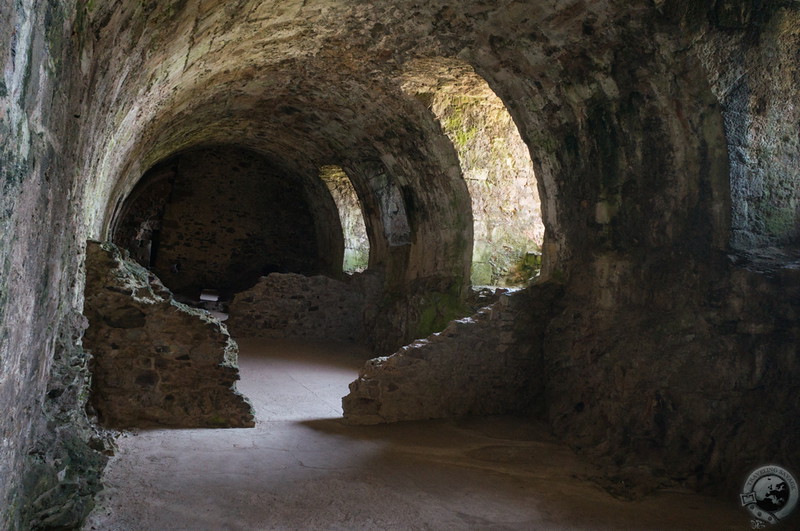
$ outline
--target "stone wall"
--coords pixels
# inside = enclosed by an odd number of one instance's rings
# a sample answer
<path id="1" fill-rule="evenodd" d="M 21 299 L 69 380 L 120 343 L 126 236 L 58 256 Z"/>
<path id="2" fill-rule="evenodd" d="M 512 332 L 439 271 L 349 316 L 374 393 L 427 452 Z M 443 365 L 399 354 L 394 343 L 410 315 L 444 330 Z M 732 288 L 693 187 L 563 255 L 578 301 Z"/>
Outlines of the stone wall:
<path id="1" fill-rule="evenodd" d="M 73 40 L 76 1 L 40 2 L 2 0 L 0 4 L 0 103 L 0 411 L 0 529 L 17 530 L 75 528 L 92 507 L 92 494 L 100 489 L 99 477 L 105 464 L 103 436 L 91 427 L 84 411 L 87 381 L 86 356 L 79 342 L 85 323 L 80 314 L 83 210 L 85 183 L 76 178 L 77 140 L 76 128 L 83 109 L 76 103 L 77 81 L 80 77 Z"/>
<path id="2" fill-rule="evenodd" d="M 102 489 L 101 475 L 109 455 L 113 455 L 114 447 L 111 433 L 98 427 L 87 417 L 86 409 L 91 377 L 88 368 L 88 355 L 81 345 L 80 335 L 87 325 L 85 317 L 76 312 L 65 317 L 57 332 L 54 357 L 47 389 L 42 404 L 44 420 L 41 432 L 27 449 L 28 453 L 21 481 L 12 504 L 7 505 L 9 519 L 3 529 L 35 530 L 76 529 L 94 506 L 94 495 Z"/>
<path id="3" fill-rule="evenodd" d="M 744 250 L 774 245 L 800 246 L 800 129 L 797 125 L 800 121 L 800 69 L 796 56 L 800 48 L 800 12 L 787 1 L 755 2 L 729 1 L 718 3 L 709 28 L 704 28 L 695 50 L 703 63 L 716 96 L 723 105 L 731 171 L 732 225 L 731 244 L 735 248 Z"/>
<path id="4" fill-rule="evenodd" d="M 137 184 L 125 200 L 115 218 L 112 240 L 119 247 L 127 250 L 132 258 L 145 268 L 152 268 L 163 220 L 167 204 L 170 198 L 177 173 L 176 165 L 164 164 L 151 169 Z"/>
<path id="5" fill-rule="evenodd" d="M 236 295 L 229 308 L 230 315 L 226 323 L 235 337 L 254 336 L 365 343 L 376 355 L 389 354 L 401 346 L 444 328 L 450 320 L 463 317 L 471 313 L 469 304 L 464 302 L 459 294 L 438 292 L 421 286 L 406 292 L 388 291 L 382 272 L 371 269 L 363 273 L 347 275 L 341 281 L 322 276 L 307 277 L 302 275 L 273 273 L 260 279 L 256 286 Z"/>
<path id="6" fill-rule="evenodd" d="M 682 485 L 697 489 L 712 485 L 739 488 L 742 474 L 766 462 L 779 462 L 791 468 L 798 468 L 800 421 L 796 414 L 800 406 L 795 379 L 800 372 L 797 346 L 800 342 L 800 254 L 781 265 L 764 258 L 733 262 L 720 255 L 715 281 L 701 288 L 694 272 L 661 273 L 663 281 L 687 286 L 686 292 L 669 294 L 643 287 L 653 281 L 636 278 L 640 274 L 614 259 L 604 270 L 595 270 L 582 279 L 595 290 L 588 296 L 577 280 L 563 292 L 545 283 L 507 295 L 470 318 L 452 322 L 447 329 L 366 364 L 343 401 L 344 416 L 349 423 L 362 424 L 521 411 L 547 419 L 556 434 L 605 470 L 600 483 L 620 497 L 633 497 L 660 487 Z M 660 307 L 658 316 L 646 310 Z"/>
<path id="7" fill-rule="evenodd" d="M 300 339 L 326 341 L 361 342 L 366 340 L 365 317 L 380 290 L 380 276 L 371 273 L 354 275 L 345 282 L 322 276 L 307 277 L 296 274 L 282 274 L 274 273 L 264 277 L 251 289 L 237 294 L 231 304 L 227 324 L 233 334 L 238 337 L 255 336 L 259 337 Z"/>
<path id="8" fill-rule="evenodd" d="M 176 427 L 254 427 L 254 414 L 248 400 L 234 389 L 238 378 L 237 347 L 222 324 L 204 312 L 177 303 L 155 277 L 132 261 L 123 259 L 113 245 L 90 242 L 87 247 L 85 309 L 90 324 L 84 336 L 84 344 L 91 353 L 92 391 L 90 402 L 101 423 L 114 428 L 161 426 Z"/>
<path id="9" fill-rule="evenodd" d="M 543 389 L 542 352 L 542 334 L 546 327 L 551 304 L 560 290 L 558 286 L 548 284 L 501 295 L 499 301 L 480 310 L 471 317 L 453 321 L 441 332 L 411 343 L 390 356 L 370 360 L 360 372 L 357 380 L 350 385 L 350 392 L 343 400 L 344 419 L 350 424 L 368 424 L 471 415 L 487 415 L 514 412 L 530 413 L 540 407 Z"/>

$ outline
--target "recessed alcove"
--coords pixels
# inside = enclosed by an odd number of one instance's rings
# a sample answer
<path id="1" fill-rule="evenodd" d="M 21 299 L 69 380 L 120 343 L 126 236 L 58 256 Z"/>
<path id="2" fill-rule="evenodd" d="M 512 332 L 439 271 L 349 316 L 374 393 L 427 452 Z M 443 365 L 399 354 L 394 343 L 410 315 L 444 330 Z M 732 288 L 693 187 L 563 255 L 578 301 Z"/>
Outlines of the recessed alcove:
<path id="1" fill-rule="evenodd" d="M 114 241 L 131 252 L 143 266 L 149 267 L 175 293 L 197 299 L 204 288 L 223 292 L 228 300 L 232 294 L 253 286 L 259 278 L 273 272 L 338 275 L 341 270 L 341 231 L 334 219 L 316 220 L 332 209 L 324 207 L 324 200 L 333 201 L 319 181 L 305 181 L 276 167 L 265 157 L 256 152 L 234 146 L 210 146 L 183 152 L 168 158 L 147 171 L 124 203 L 114 224 Z"/>

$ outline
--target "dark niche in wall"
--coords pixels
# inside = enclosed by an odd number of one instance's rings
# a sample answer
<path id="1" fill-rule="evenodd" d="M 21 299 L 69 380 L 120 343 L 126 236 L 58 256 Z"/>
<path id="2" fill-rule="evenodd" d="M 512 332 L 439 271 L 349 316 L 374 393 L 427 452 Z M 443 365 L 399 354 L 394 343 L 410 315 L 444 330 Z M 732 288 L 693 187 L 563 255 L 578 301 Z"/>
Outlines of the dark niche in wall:
<path id="1" fill-rule="evenodd" d="M 152 269 L 173 292 L 195 299 L 203 288 L 230 294 L 249 288 L 262 276 L 274 272 L 290 272 L 308 275 L 327 273 L 320 248 L 313 210 L 302 180 L 277 168 L 261 153 L 234 146 L 212 146 L 180 153 L 161 162 L 147 171 L 126 200 L 114 225 L 113 242 L 128 250 L 139 263 Z"/>

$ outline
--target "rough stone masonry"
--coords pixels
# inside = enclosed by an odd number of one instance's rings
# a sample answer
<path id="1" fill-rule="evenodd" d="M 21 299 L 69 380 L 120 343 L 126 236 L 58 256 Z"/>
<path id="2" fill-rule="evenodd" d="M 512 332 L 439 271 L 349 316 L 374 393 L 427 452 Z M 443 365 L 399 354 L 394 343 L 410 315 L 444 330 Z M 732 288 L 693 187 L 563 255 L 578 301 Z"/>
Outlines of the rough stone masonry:
<path id="1" fill-rule="evenodd" d="M 85 313 L 90 323 L 84 337 L 84 345 L 92 354 L 91 368 L 93 373 L 91 404 L 103 424 L 115 428 L 158 426 L 181 427 L 254 427 L 254 413 L 248 400 L 234 389 L 238 379 L 237 346 L 230 337 L 224 325 L 204 312 L 178 303 L 155 277 L 136 263 L 124 258 L 113 245 L 89 242 L 87 249 L 87 271 Z"/>

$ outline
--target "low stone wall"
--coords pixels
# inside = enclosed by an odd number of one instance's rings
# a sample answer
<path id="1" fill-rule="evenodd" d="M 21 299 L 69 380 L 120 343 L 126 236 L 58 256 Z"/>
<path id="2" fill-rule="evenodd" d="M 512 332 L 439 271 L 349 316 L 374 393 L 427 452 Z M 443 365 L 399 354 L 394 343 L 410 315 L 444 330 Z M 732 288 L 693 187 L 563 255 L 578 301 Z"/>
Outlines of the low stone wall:
<path id="1" fill-rule="evenodd" d="M 176 302 L 169 291 L 150 273 L 132 261 L 123 259 L 115 245 L 88 242 L 86 265 L 85 314 L 90 322 L 83 341 L 92 355 L 91 368 L 93 374 L 91 404 L 103 425 L 118 428 L 156 426 L 183 427 L 254 427 L 254 411 L 247 400 L 234 389 L 238 378 L 237 347 L 222 324 L 205 313 Z"/>
<path id="2" fill-rule="evenodd" d="M 350 394 L 343 398 L 344 418 L 350 424 L 373 424 L 397 421 L 506 413 L 534 408 L 542 391 L 541 372 L 542 356 L 540 340 L 547 321 L 536 321 L 535 316 L 546 315 L 559 288 L 552 285 L 542 285 L 522 291 L 503 294 L 499 301 L 480 310 L 473 317 L 452 321 L 446 329 L 402 348 L 391 356 L 370 360 L 360 372 L 358 379 L 350 385 Z"/>
<path id="3" fill-rule="evenodd" d="M 237 294 L 230 306 L 230 316 L 227 323 L 234 335 L 350 342 L 363 341 L 365 337 L 364 314 L 381 285 L 380 277 L 369 274 L 360 274 L 350 277 L 349 283 L 322 276 L 307 277 L 302 275 L 273 273 L 263 278 L 251 289 Z"/>

